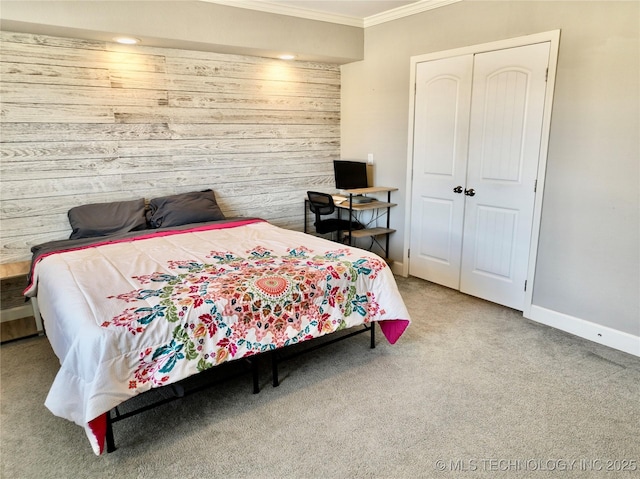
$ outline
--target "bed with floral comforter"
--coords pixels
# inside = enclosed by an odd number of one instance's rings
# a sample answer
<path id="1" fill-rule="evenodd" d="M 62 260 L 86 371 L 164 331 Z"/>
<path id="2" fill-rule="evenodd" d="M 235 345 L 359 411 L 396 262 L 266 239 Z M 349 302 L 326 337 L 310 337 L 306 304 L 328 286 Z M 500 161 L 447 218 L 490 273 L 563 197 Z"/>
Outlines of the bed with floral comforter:
<path id="1" fill-rule="evenodd" d="M 105 450 L 106 413 L 128 399 L 150 389 L 170 384 L 225 362 L 288 346 L 356 325 L 377 322 L 389 342 L 394 344 L 409 324 L 409 317 L 388 265 L 375 254 L 305 234 L 282 229 L 260 219 L 235 219 L 192 226 L 70 244 L 64 242 L 35 256 L 27 296 L 36 296 L 48 338 L 61 364 L 45 403 L 53 413 L 84 427 L 96 455 Z"/>

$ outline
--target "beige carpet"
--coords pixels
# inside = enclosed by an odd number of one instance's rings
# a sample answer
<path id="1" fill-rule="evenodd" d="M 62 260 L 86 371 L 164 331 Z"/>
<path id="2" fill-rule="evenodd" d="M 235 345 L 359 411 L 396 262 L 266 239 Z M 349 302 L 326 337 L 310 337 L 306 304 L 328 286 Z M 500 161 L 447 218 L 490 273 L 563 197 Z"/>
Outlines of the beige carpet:
<path id="1" fill-rule="evenodd" d="M 634 477 L 634 472 L 606 472 L 640 467 L 640 359 L 523 319 L 520 313 L 416 279 L 397 279 L 414 323 L 396 345 L 390 346 L 379 333 L 376 350 L 368 349 L 369 335 L 358 336 L 282 364 L 280 388 L 272 388 L 266 362 L 259 395 L 251 395 L 251 377 L 247 375 L 115 424 L 117 451 L 102 457 L 94 456 L 81 427 L 52 415 L 42 404 L 59 365 L 45 338 L 31 338 L 1 346 L 1 478 L 321 478 L 558 477 Z"/>

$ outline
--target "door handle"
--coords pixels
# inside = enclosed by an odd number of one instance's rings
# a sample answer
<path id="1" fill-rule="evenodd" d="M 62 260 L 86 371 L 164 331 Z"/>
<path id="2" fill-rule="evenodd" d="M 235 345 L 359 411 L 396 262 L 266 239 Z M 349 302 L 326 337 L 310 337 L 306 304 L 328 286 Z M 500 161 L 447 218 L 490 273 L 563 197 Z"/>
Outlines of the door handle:
<path id="1" fill-rule="evenodd" d="M 467 196 L 471 196 L 471 197 L 475 195 L 475 191 L 472 187 L 472 189 L 466 189 L 464 190 L 464 194 Z"/>
<path id="2" fill-rule="evenodd" d="M 455 186 L 457 187 L 453 188 L 453 192 L 459 194 L 463 192 L 463 190 L 462 186 Z"/>

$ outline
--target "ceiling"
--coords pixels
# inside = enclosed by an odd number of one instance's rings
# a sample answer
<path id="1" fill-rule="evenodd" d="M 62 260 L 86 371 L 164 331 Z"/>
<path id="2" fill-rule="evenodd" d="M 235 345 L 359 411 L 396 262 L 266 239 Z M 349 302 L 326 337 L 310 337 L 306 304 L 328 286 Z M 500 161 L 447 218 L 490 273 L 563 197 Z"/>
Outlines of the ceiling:
<path id="1" fill-rule="evenodd" d="M 260 0 L 260 3 L 267 3 L 325 13 L 345 16 L 357 18 L 363 20 L 368 17 L 413 3 L 417 3 L 418 0 Z"/>
<path id="2" fill-rule="evenodd" d="M 211 3 L 216 3 L 236 7 L 305 18 L 330 22 L 360 27 L 369 26 L 436 7 L 445 4 L 452 3 L 459 0 L 199 0 Z"/>

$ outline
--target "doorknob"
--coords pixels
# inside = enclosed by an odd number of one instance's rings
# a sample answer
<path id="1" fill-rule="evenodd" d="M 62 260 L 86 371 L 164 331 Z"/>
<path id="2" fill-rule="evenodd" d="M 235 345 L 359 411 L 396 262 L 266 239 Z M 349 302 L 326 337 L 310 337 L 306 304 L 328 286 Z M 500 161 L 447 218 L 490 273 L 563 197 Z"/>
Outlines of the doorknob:
<path id="1" fill-rule="evenodd" d="M 475 191 L 472 187 L 472 189 L 466 189 L 464 190 L 464 194 L 467 196 L 471 196 L 471 197 L 475 195 Z"/>
<path id="2" fill-rule="evenodd" d="M 462 186 L 455 186 L 457 187 L 453 188 L 453 192 L 456 193 L 462 193 L 463 189 Z"/>

